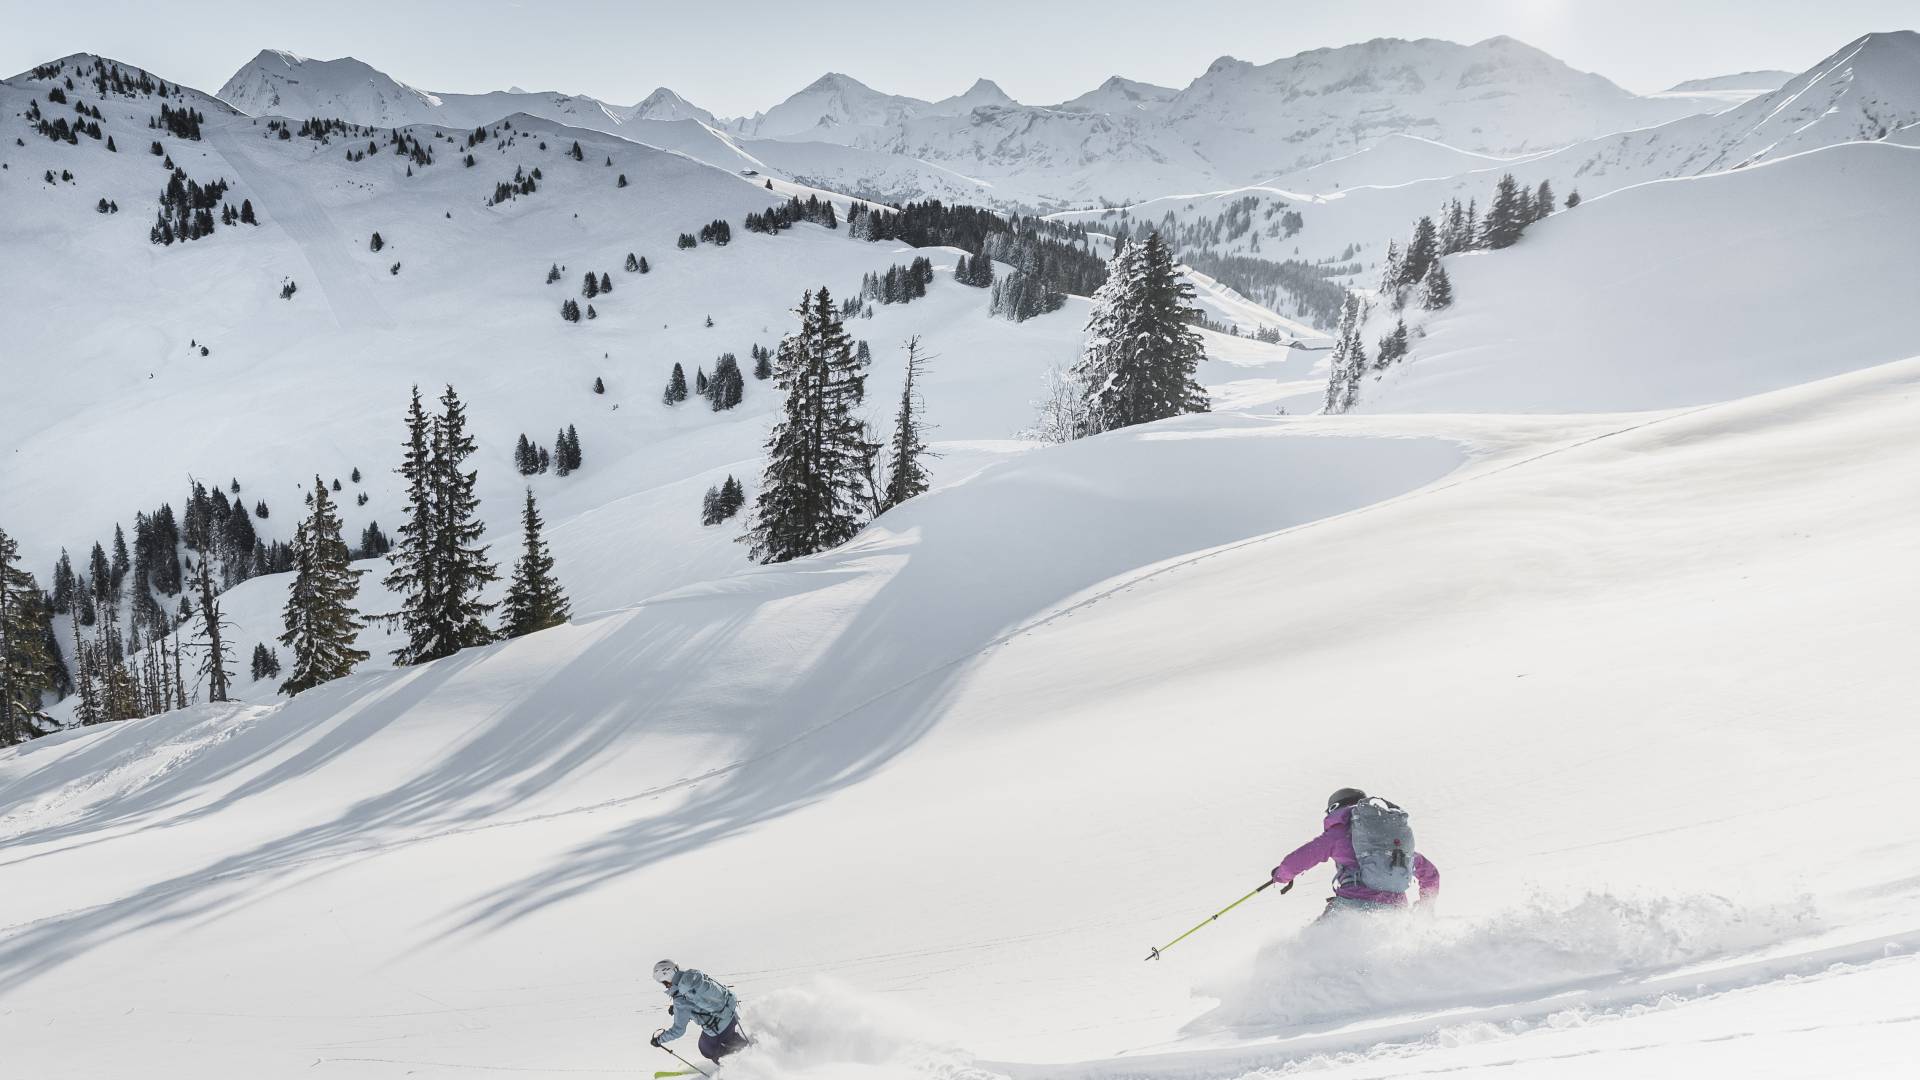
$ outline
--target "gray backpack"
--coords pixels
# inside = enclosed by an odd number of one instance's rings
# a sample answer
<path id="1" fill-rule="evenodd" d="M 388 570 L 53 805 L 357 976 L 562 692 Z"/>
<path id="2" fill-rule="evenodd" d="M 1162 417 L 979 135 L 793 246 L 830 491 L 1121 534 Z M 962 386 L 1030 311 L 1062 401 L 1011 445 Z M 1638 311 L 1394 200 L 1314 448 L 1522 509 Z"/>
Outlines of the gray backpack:
<path id="1" fill-rule="evenodd" d="M 1384 892 L 1406 892 L 1413 883 L 1412 869 L 1415 841 L 1408 813 L 1389 801 L 1377 797 L 1366 799 L 1354 805 L 1349 818 L 1349 832 L 1357 862 L 1356 871 L 1349 876 L 1364 888 Z"/>

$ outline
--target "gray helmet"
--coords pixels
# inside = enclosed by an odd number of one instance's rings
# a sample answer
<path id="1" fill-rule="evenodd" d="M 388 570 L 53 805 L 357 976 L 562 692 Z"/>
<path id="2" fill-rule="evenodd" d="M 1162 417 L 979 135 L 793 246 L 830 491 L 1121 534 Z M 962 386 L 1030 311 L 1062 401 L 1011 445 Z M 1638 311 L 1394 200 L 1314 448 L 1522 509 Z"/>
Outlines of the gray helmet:
<path id="1" fill-rule="evenodd" d="M 1360 789 L 1348 787 L 1336 790 L 1329 798 L 1326 812 L 1330 814 L 1343 807 L 1350 806 L 1367 798 L 1366 793 Z"/>
<path id="2" fill-rule="evenodd" d="M 655 981 L 664 984 L 670 984 L 677 980 L 680 973 L 679 967 L 672 960 L 664 959 L 657 962 L 653 968 L 653 976 Z"/>

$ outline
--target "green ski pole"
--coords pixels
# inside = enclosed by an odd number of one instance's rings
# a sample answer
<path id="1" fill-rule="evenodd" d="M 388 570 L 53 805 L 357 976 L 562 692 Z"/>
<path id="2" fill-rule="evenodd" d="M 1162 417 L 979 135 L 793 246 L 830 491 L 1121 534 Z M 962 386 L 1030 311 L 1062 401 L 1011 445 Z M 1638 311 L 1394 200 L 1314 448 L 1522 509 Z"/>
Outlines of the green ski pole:
<path id="1" fill-rule="evenodd" d="M 1163 951 L 1172 947 L 1258 894 L 1277 883 L 1271 879 L 1227 906 L 1165 945 L 1151 950 L 1150 954 L 1145 959 L 1150 961 L 1159 958 Z M 1293 882 L 1289 882 L 1280 889 L 1282 894 L 1291 890 Z"/>

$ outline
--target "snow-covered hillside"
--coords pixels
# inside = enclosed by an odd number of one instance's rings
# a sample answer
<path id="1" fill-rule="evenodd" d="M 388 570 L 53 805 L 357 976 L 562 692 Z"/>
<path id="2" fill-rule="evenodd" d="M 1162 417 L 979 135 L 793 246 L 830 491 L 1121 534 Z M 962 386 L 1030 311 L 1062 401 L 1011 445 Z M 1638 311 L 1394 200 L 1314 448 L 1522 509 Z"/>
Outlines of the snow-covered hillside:
<path id="1" fill-rule="evenodd" d="M 939 102 L 895 97 L 835 74 L 750 122 L 718 121 L 664 88 L 633 107 L 547 94 L 427 95 L 360 64 L 261 53 L 217 98 L 84 53 L 0 82 L 1 524 L 38 578 L 202 480 L 254 506 L 262 539 L 287 540 L 314 481 L 334 487 L 348 537 L 402 520 L 402 418 L 410 388 L 460 391 L 492 559 L 513 559 L 524 490 L 535 493 L 572 616 L 557 626 L 397 668 L 398 627 L 372 620 L 355 671 L 289 697 L 243 673 L 230 702 L 66 729 L 0 749 L 0 1080 L 641 1076 L 678 1067 L 647 1040 L 668 1018 L 650 965 L 667 956 L 731 984 L 756 1044 L 725 1064 L 722 1080 L 1353 1080 L 1907 1076 L 1920 1023 L 1920 835 L 1911 831 L 1920 641 L 1920 318 L 1911 302 L 1920 234 L 1920 34 L 1877 34 L 1723 112 L 1659 123 L 1740 86 L 1639 97 L 1516 42 L 1375 41 L 1256 66 L 1225 58 L 1183 92 L 1120 80 L 1051 109 L 1020 105 L 989 80 Z M 1007 206 L 1094 199 L 1139 185 L 1140 201 L 1055 215 L 1106 234 L 1163 226 L 1195 289 L 1210 409 L 1051 445 L 1017 437 L 1101 321 L 1086 296 L 1014 324 L 955 265 L 981 244 L 1080 272 L 1112 236 L 1057 232 L 1071 247 L 992 246 L 1032 221 L 918 210 L 970 250 L 853 239 L 849 211 L 901 193 Z M 831 549 L 773 566 L 749 563 L 742 518 L 702 525 L 701 496 L 731 476 L 757 495 L 781 390 L 752 374 L 751 350 L 788 334 L 803 290 L 853 297 L 863 279 L 921 257 L 933 263 L 925 295 L 848 314 L 846 331 L 872 347 L 861 410 L 877 429 L 917 394 L 930 428 L 932 482 Z M 1329 871 L 1259 894 L 1147 963 L 1142 958 L 1260 883 L 1319 826 L 1327 792 L 1356 783 L 1407 807 L 1442 891 L 1408 915 L 1320 925 Z M 1584 200 L 1527 224 L 1508 247 L 1448 254 L 1449 306 L 1375 296 L 1385 241 L 1508 172 Z M 1310 316 L 1356 285 L 1372 306 L 1357 335 L 1368 352 L 1405 317 L 1407 355 L 1364 372 L 1353 411 L 1320 415 L 1336 353 Z M 263 573 L 219 598 L 237 658 L 281 634 L 292 575 Z M 661 400 L 676 364 L 692 382 L 729 352 L 748 370 L 737 407 Z M 516 440 L 559 446 L 573 429 L 585 460 L 571 475 L 515 468 Z M 744 225 L 794 195 L 835 209 L 771 235 Z M 395 612 L 383 559 L 360 560 L 359 610 Z M 909 389 L 902 345 L 915 337 L 931 358 Z"/>
<path id="2" fill-rule="evenodd" d="M 1533 227 L 1519 245 L 1504 251 L 1453 256 L 1445 260 L 1460 300 L 1447 312 L 1408 312 L 1416 332 L 1411 357 L 1366 385 L 1361 406 L 1370 410 L 1535 412 L 1678 407 L 1787 386 L 1920 353 L 1920 318 L 1906 301 L 1912 290 L 1906 255 L 1920 244 L 1920 215 L 1896 211 L 1920 185 L 1920 149 L 1854 142 L 1737 171 L 1640 185 L 1583 204 Z M 1371 329 L 1390 329 L 1393 315 L 1381 309 Z"/>
<path id="3" fill-rule="evenodd" d="M 1912 841 L 1832 819 L 1898 820 L 1915 747 L 1898 670 L 1911 650 L 1918 360 L 1702 412 L 1617 418 L 1196 418 L 1026 455 L 890 516 L 841 553 L 670 594 L 638 607 L 406 672 L 355 676 L 276 707 L 209 708 L 59 736 L 0 755 L 8 1053 L 30 1075 L 387 1075 L 646 1070 L 658 1007 L 643 968 L 664 953 L 725 973 L 764 1043 L 731 1070 L 742 1077 L 1240 1076 L 1297 1063 L 1340 1076 L 1509 1061 L 1539 1069 L 1569 1053 L 1681 1074 L 1785 1052 L 1860 1076 L 1887 1073 L 1920 972 L 1911 959 Z M 1150 968 L 1140 955 L 1249 886 L 1314 823 L 1321 791 L 1358 778 L 1417 808 L 1425 847 L 1448 874 L 1444 913 L 1363 946 L 1296 937 L 1320 895 L 1265 896 Z M 1818 848 L 1818 867 L 1765 855 Z"/>
<path id="4" fill-rule="evenodd" d="M 61 546 L 80 554 L 138 511 L 183 494 L 187 476 L 222 484 L 233 478 L 279 513 L 261 525 L 269 537 L 287 538 L 304 484 L 361 469 L 367 504 L 344 507 L 350 535 L 370 521 L 397 524 L 401 492 L 393 474 L 408 386 L 454 384 L 470 402 L 493 538 L 509 538 L 522 482 L 509 463 L 519 433 L 548 445 L 559 428 L 578 426 L 588 465 L 572 478 L 532 478 L 555 524 L 650 490 L 681 503 L 686 523 L 696 523 L 700 491 L 730 471 L 748 478 L 776 401 L 767 384 L 750 380 L 742 407 L 726 414 L 659 403 L 673 364 L 710 370 L 719 354 L 776 344 L 803 289 L 855 290 L 863 274 L 911 260 L 910 248 L 857 242 L 810 224 L 771 237 L 739 229 L 744 217 L 793 192 L 617 138 L 515 115 L 470 149 L 465 129 L 407 128 L 435 157 L 430 166 L 393 153 L 386 134 L 279 139 L 260 121 L 182 89 L 206 116 L 200 141 L 161 136 L 165 153 L 195 181 L 228 180 L 231 204 L 251 201 L 261 225 L 220 226 L 208 237 L 161 247 L 147 240 L 167 172 L 147 148 L 157 98 L 98 96 L 79 78 L 70 98 L 101 106 L 104 141 L 55 142 L 36 135 L 21 117 L 57 80 L 0 83 L 3 189 L 21 212 L 0 220 L 9 310 L 40 313 L 8 326 L 15 355 L 37 358 L 27 391 L 0 399 L 10 478 L 0 489 L 0 513 L 43 579 Z M 943 272 L 927 298 L 852 323 L 875 352 L 875 414 L 898 393 L 899 341 L 917 332 L 940 357 L 927 377 L 939 439 L 1006 439 L 1029 422 L 1042 371 L 1077 354 L 1083 305 L 1019 325 L 988 317 L 986 292 L 955 285 L 947 274 L 958 252 L 931 252 Z M 712 557 L 636 558 L 615 604 L 745 562 L 731 535 L 711 541 Z M 679 251 L 674 239 L 719 217 L 734 222 L 733 243 Z M 538 189 L 490 206 L 496 185 L 539 168 Z M 616 290 L 588 301 L 580 286 L 587 271 L 608 275 Z M 598 317 L 570 325 L 558 316 L 565 299 L 593 305 Z M 1285 354 L 1266 345 L 1225 341 L 1238 355 Z M 136 453 L 73 454 L 71 448 L 112 444 Z M 628 252 L 649 259 L 646 275 L 623 269 Z M 72 287 L 75 281 L 112 282 L 110 294 Z M 95 213 L 101 198 L 117 201 L 119 214 Z M 347 160 L 376 139 L 378 154 Z M 61 80 L 91 60 L 71 58 Z"/>

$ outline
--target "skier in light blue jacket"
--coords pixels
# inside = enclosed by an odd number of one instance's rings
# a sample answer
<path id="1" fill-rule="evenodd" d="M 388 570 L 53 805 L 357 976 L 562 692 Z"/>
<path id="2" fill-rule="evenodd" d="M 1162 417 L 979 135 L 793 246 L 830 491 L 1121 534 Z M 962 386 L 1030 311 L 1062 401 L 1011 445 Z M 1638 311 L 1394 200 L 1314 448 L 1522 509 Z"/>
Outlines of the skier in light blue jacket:
<path id="1" fill-rule="evenodd" d="M 714 1062 L 747 1046 L 749 1041 L 738 1022 L 738 1002 L 732 991 L 698 970 L 681 968 L 671 960 L 661 960 L 653 968 L 653 978 L 664 986 L 671 1000 L 672 1027 L 655 1032 L 650 1044 L 659 1047 L 684 1035 L 690 1021 L 701 1028 L 698 1047 L 701 1055 Z"/>

